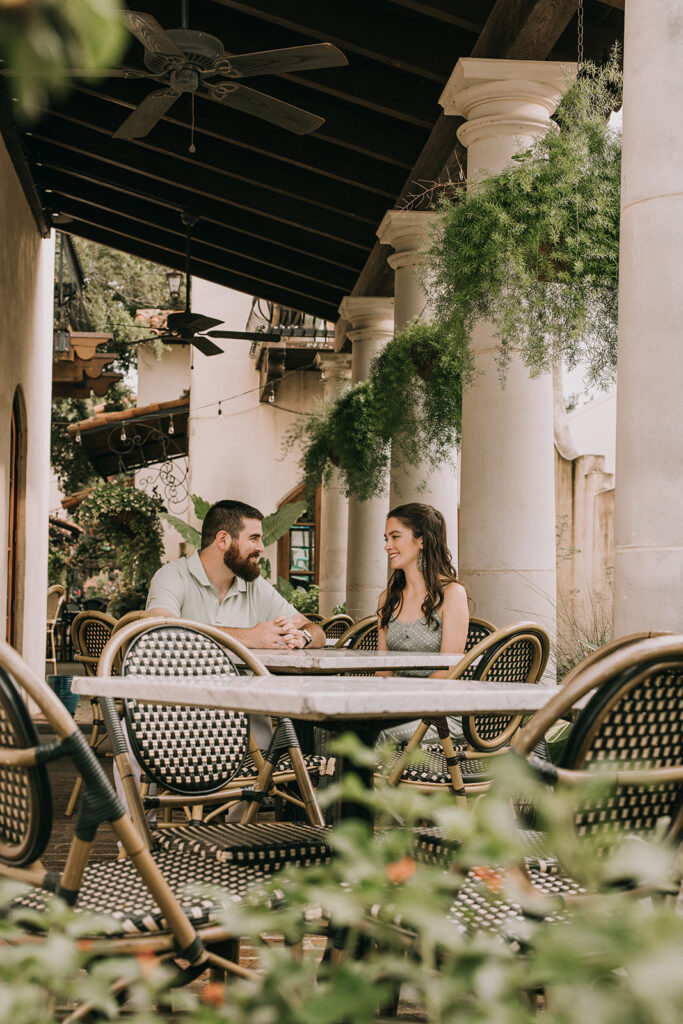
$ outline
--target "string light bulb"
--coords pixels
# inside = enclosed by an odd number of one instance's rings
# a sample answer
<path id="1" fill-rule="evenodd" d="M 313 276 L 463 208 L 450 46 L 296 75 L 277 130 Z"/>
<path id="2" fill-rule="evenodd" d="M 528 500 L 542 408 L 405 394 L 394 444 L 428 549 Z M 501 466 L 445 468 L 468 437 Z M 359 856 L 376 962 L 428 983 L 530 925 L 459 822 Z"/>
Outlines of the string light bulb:
<path id="1" fill-rule="evenodd" d="M 76 432 L 75 441 L 77 444 L 81 444 L 82 442 L 81 434 L 80 430 Z"/>
<path id="2" fill-rule="evenodd" d="M 168 434 L 172 436 L 175 432 L 174 422 L 173 420 L 173 416 L 171 413 L 168 426 Z"/>
<path id="3" fill-rule="evenodd" d="M 217 416 L 222 417 L 223 413 L 222 412 L 221 402 L 219 400 L 218 406 Z"/>
<path id="4" fill-rule="evenodd" d="M 127 439 L 127 437 L 125 428 L 125 424 L 121 427 L 120 440 L 125 442 Z"/>
<path id="5" fill-rule="evenodd" d="M 271 386 L 271 388 L 267 397 L 267 402 L 271 404 L 274 404 L 275 400 L 275 396 L 274 391 Z"/>

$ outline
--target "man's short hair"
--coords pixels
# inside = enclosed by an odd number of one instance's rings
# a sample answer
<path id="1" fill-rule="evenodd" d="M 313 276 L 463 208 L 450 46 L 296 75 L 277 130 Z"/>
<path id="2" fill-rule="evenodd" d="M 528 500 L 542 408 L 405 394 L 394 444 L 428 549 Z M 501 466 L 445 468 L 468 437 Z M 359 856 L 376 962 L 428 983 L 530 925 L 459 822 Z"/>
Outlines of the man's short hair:
<path id="1" fill-rule="evenodd" d="M 244 526 L 244 519 L 256 519 L 260 521 L 264 520 L 264 515 L 256 508 L 240 501 L 226 499 L 215 503 L 209 509 L 203 521 L 201 537 L 201 551 L 209 546 L 215 539 L 218 532 L 226 531 L 236 540 Z"/>

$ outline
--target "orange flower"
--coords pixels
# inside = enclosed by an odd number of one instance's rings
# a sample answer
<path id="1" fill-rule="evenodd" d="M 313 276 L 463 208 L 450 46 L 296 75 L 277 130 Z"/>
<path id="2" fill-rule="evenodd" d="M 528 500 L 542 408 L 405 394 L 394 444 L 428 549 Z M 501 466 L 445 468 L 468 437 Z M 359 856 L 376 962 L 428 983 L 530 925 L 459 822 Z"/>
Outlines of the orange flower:
<path id="1" fill-rule="evenodd" d="M 208 982 L 204 987 L 201 993 L 201 1000 L 206 1003 L 209 1003 L 215 1006 L 222 1006 L 226 1001 L 225 990 L 225 986 L 219 982 Z"/>
<path id="2" fill-rule="evenodd" d="M 494 870 L 486 866 L 477 866 L 472 869 L 473 876 L 483 883 L 492 893 L 498 893 L 502 890 L 504 877 L 502 873 Z"/>
<path id="3" fill-rule="evenodd" d="M 399 860 L 386 865 L 385 871 L 388 878 L 392 883 L 399 884 L 405 882 L 415 873 L 416 867 L 416 863 L 410 856 L 406 855 Z"/>

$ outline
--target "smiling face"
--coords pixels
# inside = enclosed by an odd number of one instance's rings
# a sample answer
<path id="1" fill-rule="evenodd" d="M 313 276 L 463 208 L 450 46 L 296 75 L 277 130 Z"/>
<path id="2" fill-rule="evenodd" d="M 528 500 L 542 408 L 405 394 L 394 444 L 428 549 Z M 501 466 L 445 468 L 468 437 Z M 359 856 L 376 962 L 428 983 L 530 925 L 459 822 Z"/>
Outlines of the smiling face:
<path id="1" fill-rule="evenodd" d="M 387 521 L 385 531 L 385 550 L 389 556 L 391 569 L 401 569 L 405 572 L 407 568 L 415 564 L 423 545 L 422 538 L 415 537 L 411 529 L 396 518 L 391 517 Z"/>
<path id="2" fill-rule="evenodd" d="M 221 531 L 230 541 L 230 545 L 224 552 L 223 556 L 225 565 L 237 576 L 249 582 L 255 580 L 260 572 L 259 559 L 265 549 L 262 540 L 262 526 L 260 520 L 244 518 L 242 529 L 237 538 L 231 538 L 227 531 Z"/>

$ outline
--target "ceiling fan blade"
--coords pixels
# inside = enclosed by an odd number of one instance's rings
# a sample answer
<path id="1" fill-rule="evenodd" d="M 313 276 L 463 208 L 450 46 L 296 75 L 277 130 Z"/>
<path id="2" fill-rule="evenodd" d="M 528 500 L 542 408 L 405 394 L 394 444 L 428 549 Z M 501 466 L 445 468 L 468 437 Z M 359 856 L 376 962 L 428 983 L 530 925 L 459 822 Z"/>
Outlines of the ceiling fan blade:
<path id="1" fill-rule="evenodd" d="M 132 139 L 145 137 L 154 126 L 180 96 L 180 94 L 170 89 L 161 89 L 153 92 L 146 97 L 113 134 L 113 138 Z"/>
<path id="2" fill-rule="evenodd" d="M 156 19 L 149 14 L 133 11 L 123 11 L 122 15 L 125 23 L 130 32 L 139 40 L 147 51 L 167 57 L 175 58 L 184 63 L 186 58 L 183 52 L 173 41 Z"/>
<path id="3" fill-rule="evenodd" d="M 197 313 L 180 311 L 167 314 L 167 329 L 173 332 L 192 335 L 196 332 L 202 332 L 223 322 L 223 321 Z"/>
<path id="4" fill-rule="evenodd" d="M 205 82 L 207 92 L 201 94 L 216 101 L 262 119 L 297 134 L 306 134 L 312 132 L 323 124 L 325 119 L 275 98 L 242 85 L 227 83 L 213 86 Z"/>
<path id="5" fill-rule="evenodd" d="M 242 78 L 255 75 L 302 71 L 347 65 L 348 61 L 345 55 L 332 43 L 320 43 L 230 56 L 220 63 L 220 73 L 230 78 Z"/>
<path id="6" fill-rule="evenodd" d="M 224 353 L 223 350 L 207 338 L 201 335 L 196 335 L 192 340 L 192 344 L 201 352 L 206 356 L 211 356 Z"/>

